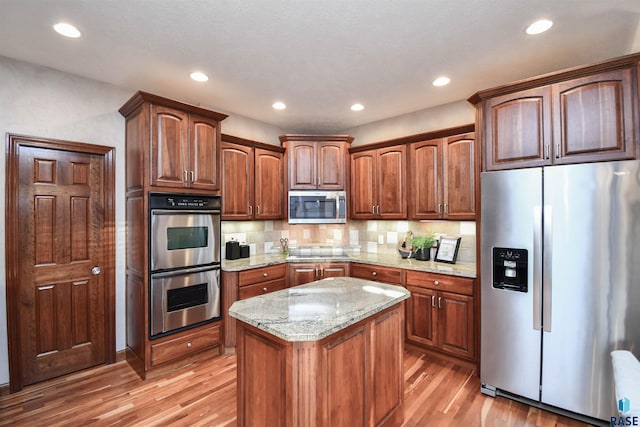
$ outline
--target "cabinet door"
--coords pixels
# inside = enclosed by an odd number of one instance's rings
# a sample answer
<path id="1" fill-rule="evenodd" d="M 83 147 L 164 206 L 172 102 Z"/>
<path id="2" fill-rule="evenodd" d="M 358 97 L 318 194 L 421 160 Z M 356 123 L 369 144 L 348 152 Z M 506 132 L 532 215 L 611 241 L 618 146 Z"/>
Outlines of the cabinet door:
<path id="1" fill-rule="evenodd" d="M 351 159 L 351 217 L 355 219 L 371 219 L 375 218 L 375 206 L 377 205 L 376 170 L 377 165 L 376 160 L 376 154 L 375 150 L 353 153 Z"/>
<path id="2" fill-rule="evenodd" d="M 603 73 L 552 85 L 554 116 L 554 163 L 558 164 L 629 159 L 634 158 L 634 125 L 636 112 L 633 103 L 633 82 L 631 69 L 622 69 Z"/>
<path id="3" fill-rule="evenodd" d="M 254 215 L 255 219 L 280 219 L 284 217 L 284 186 L 283 153 L 262 149 L 255 149 L 255 198 Z"/>
<path id="4" fill-rule="evenodd" d="M 407 219 L 407 202 L 405 193 L 406 189 L 406 145 L 401 145 L 378 150 L 377 160 L 378 162 L 377 177 L 378 217 L 382 219 Z"/>
<path id="5" fill-rule="evenodd" d="M 321 265 L 322 278 L 335 277 L 345 277 L 349 276 L 349 263 L 326 263 Z"/>
<path id="6" fill-rule="evenodd" d="M 438 313 L 437 308 L 437 292 L 432 290 L 410 286 L 406 287 L 411 293 L 411 297 L 407 300 L 406 311 L 406 339 L 412 342 L 433 347 L 437 346 L 437 336 L 436 317 Z"/>
<path id="7" fill-rule="evenodd" d="M 551 92 L 549 86 L 518 92 L 493 98 L 486 101 L 484 110 L 485 144 L 485 160 L 486 170 L 495 170 L 547 165 L 551 163 L 550 156 L 551 132 Z"/>
<path id="8" fill-rule="evenodd" d="M 254 157 L 252 148 L 240 145 L 223 142 L 221 143 L 222 207 L 222 220 L 252 220 L 253 190 Z"/>
<path id="9" fill-rule="evenodd" d="M 386 267 L 375 265 L 355 263 L 351 263 L 350 268 L 350 276 L 358 278 L 396 285 L 402 285 L 402 278 L 403 270 L 390 267 Z"/>
<path id="10" fill-rule="evenodd" d="M 443 177 L 444 211 L 444 216 L 449 219 L 461 220 L 466 219 L 475 220 L 475 176 L 474 133 L 449 137 L 444 140 L 443 159 L 444 170 Z"/>
<path id="11" fill-rule="evenodd" d="M 294 263 L 289 265 L 289 287 L 297 286 L 303 284 L 311 282 L 318 280 L 319 269 L 317 263 Z"/>
<path id="12" fill-rule="evenodd" d="M 317 189 L 316 174 L 316 142 L 290 142 L 287 149 L 289 176 L 289 188 L 297 190 L 302 189 Z"/>
<path id="13" fill-rule="evenodd" d="M 443 210 L 442 180 L 441 182 L 442 170 L 441 139 L 430 140 L 413 143 L 409 146 L 409 166 L 408 171 L 410 183 L 409 198 L 409 217 L 416 220 L 425 219 L 439 219 Z"/>
<path id="14" fill-rule="evenodd" d="M 239 286 L 239 298 L 240 300 L 262 295 L 279 290 L 286 289 L 286 281 L 283 277 L 282 279 L 273 280 L 246 286 Z"/>
<path id="15" fill-rule="evenodd" d="M 438 318 L 438 346 L 443 350 L 455 355 L 472 359 L 475 355 L 474 334 L 473 305 L 473 298 L 468 296 L 455 294 L 444 292 L 439 292 L 437 299 L 437 305 L 439 313 Z"/>
<path id="16" fill-rule="evenodd" d="M 216 192 L 220 190 L 219 131 L 218 122 L 207 118 L 191 114 L 190 119 L 190 164 L 189 179 L 191 188 L 203 189 Z"/>
<path id="17" fill-rule="evenodd" d="M 152 123 L 151 130 L 151 173 L 150 182 L 152 186 L 171 187 L 183 187 L 188 185 L 188 159 L 189 155 L 188 142 L 188 115 L 176 110 L 161 106 L 152 105 L 151 110 Z"/>
<path id="18" fill-rule="evenodd" d="M 345 156 L 345 144 L 334 142 L 320 142 L 317 146 L 316 154 L 317 176 L 317 188 L 327 190 L 343 190 L 345 187 L 345 176 L 346 178 L 345 165 L 346 161 Z"/>

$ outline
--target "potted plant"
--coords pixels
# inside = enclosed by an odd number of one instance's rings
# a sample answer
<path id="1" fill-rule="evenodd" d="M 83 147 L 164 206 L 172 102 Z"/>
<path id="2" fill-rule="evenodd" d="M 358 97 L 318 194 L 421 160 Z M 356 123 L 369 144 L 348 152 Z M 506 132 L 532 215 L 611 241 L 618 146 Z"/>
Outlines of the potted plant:
<path id="1" fill-rule="evenodd" d="M 415 257 L 417 260 L 421 260 L 425 261 L 430 260 L 430 249 L 433 245 L 436 240 L 434 233 L 428 231 L 425 236 L 421 236 L 415 237 L 411 240 L 412 247 L 415 252 Z"/>

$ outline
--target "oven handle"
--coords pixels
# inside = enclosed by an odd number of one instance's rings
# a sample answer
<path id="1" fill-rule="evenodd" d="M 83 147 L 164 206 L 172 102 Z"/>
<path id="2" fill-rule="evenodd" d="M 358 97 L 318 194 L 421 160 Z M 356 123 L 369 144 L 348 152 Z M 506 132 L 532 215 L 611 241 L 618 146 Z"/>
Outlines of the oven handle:
<path id="1" fill-rule="evenodd" d="M 151 215 L 160 215 L 193 214 L 220 214 L 222 210 L 171 210 L 151 209 Z"/>
<path id="2" fill-rule="evenodd" d="M 158 273 L 152 273 L 151 276 L 152 279 L 169 277 L 181 275 L 198 273 L 206 271 L 215 270 L 220 270 L 220 264 L 211 265 L 202 267 L 192 268 L 186 268 L 164 272 Z"/>

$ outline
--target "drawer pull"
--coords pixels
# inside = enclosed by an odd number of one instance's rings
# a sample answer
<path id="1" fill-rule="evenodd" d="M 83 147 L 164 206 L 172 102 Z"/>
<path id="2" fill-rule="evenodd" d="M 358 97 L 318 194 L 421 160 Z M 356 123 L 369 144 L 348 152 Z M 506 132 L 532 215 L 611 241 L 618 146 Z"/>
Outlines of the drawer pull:
<path id="1" fill-rule="evenodd" d="M 263 273 L 263 277 L 268 277 L 268 273 Z"/>
<path id="2" fill-rule="evenodd" d="M 375 272 L 372 272 L 373 277 L 374 276 L 377 276 L 377 272 L 373 271 Z"/>
<path id="3" fill-rule="evenodd" d="M 438 286 L 439 285 L 439 281 L 437 280 L 435 280 L 434 283 L 434 285 Z"/>
<path id="4" fill-rule="evenodd" d="M 187 345 L 188 348 L 191 348 L 192 347 L 192 343 L 190 342 L 188 342 Z"/>
<path id="5" fill-rule="evenodd" d="M 264 292 L 267 292 L 268 290 L 267 286 L 266 288 L 265 286 L 263 289 Z"/>

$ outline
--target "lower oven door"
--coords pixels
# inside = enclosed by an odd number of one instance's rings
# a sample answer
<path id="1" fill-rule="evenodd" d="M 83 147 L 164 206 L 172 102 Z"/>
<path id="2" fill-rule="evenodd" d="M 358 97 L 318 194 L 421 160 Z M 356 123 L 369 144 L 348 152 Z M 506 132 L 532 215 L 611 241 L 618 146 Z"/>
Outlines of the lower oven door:
<path id="1" fill-rule="evenodd" d="M 155 274 L 151 274 L 150 311 L 150 333 L 151 337 L 220 318 L 220 268 L 213 269 L 189 269 Z"/>

